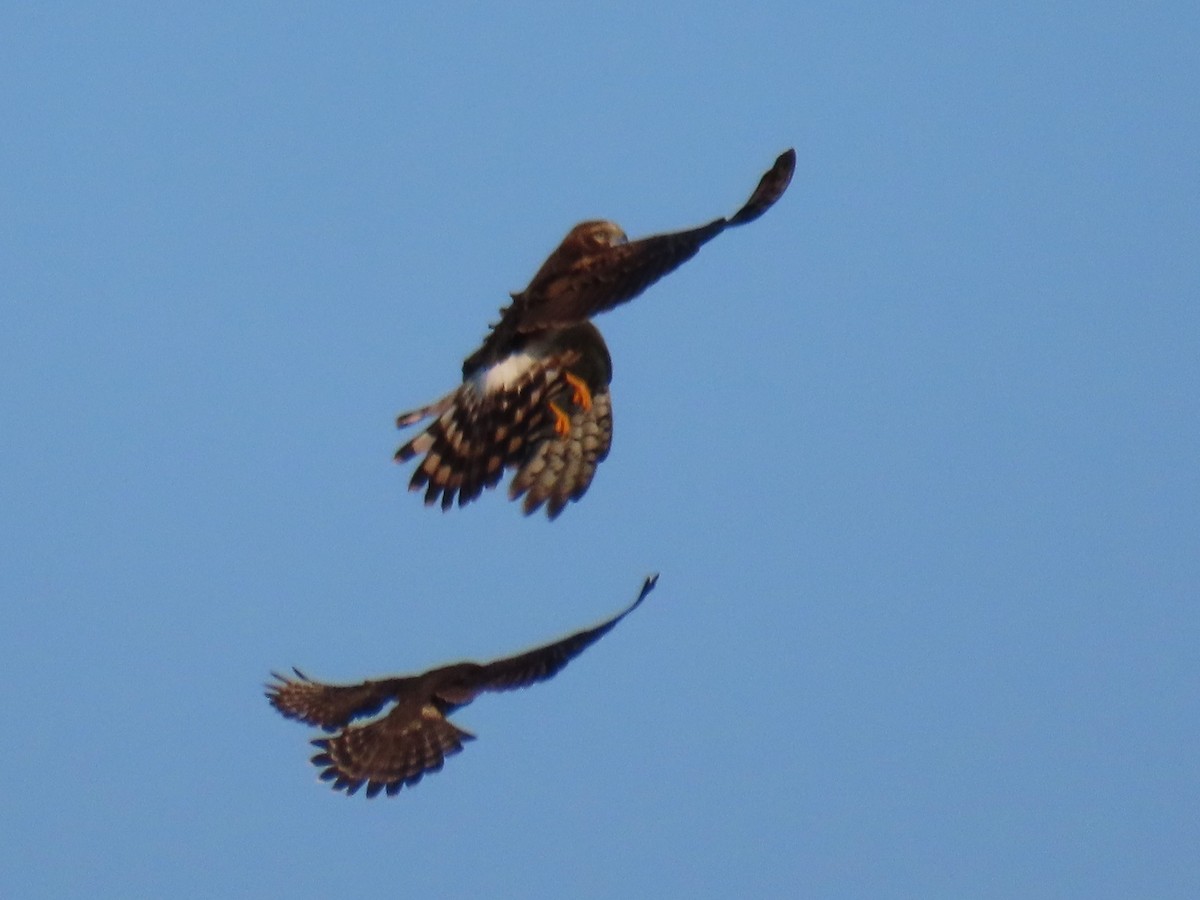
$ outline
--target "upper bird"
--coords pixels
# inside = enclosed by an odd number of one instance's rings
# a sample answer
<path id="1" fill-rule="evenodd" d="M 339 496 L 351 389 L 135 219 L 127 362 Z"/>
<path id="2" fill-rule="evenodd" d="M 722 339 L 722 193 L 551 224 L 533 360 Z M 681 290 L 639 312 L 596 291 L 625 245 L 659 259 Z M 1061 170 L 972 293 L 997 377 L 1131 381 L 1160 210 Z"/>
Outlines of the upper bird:
<path id="1" fill-rule="evenodd" d="M 433 416 L 426 429 L 398 449 L 394 457 L 401 463 L 424 454 L 410 481 L 411 490 L 425 489 L 425 504 L 464 505 L 500 481 L 506 469 L 515 467 L 509 498 L 523 497 L 526 515 L 545 504 L 551 520 L 587 491 L 596 468 L 609 452 L 613 433 L 609 387 L 613 366 L 604 340 L 589 318 L 630 300 L 696 254 L 702 246 L 726 229 L 756 220 L 784 194 L 795 169 L 795 150 L 787 149 L 762 177 L 747 202 L 733 215 L 696 228 L 629 241 L 620 227 L 611 221 L 586 221 L 573 227 L 523 291 L 514 294 L 479 348 L 463 361 L 463 384 L 432 404 L 397 416 L 400 429 Z"/>

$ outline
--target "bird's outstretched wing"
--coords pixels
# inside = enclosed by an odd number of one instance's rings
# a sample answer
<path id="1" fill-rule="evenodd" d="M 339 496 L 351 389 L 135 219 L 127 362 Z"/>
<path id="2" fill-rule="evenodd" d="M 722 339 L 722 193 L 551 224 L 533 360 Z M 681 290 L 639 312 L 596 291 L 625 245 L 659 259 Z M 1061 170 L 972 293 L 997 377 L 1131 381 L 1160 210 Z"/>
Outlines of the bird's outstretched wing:
<path id="1" fill-rule="evenodd" d="M 478 674 L 478 693 L 484 691 L 502 691 L 525 687 L 552 677 L 586 649 L 605 635 L 642 603 L 656 585 L 658 576 L 653 574 L 646 579 L 635 601 L 625 610 L 596 626 L 581 631 L 555 642 L 532 650 L 483 665 Z"/>
<path id="2" fill-rule="evenodd" d="M 298 669 L 293 669 L 296 677 L 290 677 L 271 672 L 275 681 L 267 684 L 266 696 L 271 704 L 284 716 L 331 731 L 341 728 L 354 719 L 375 714 L 401 689 L 406 679 L 400 678 L 372 680 L 350 685 L 332 685 L 312 680 Z"/>
<path id="3" fill-rule="evenodd" d="M 433 669 L 421 675 L 373 680 L 354 685 L 332 685 L 316 682 L 296 670 L 296 678 L 275 675 L 276 683 L 268 685 L 267 698 L 282 715 L 331 730 L 342 729 L 336 735 L 311 741 L 318 749 L 311 762 L 321 769 L 320 778 L 351 795 L 365 785 L 368 798 L 383 791 L 394 795 L 405 785 L 414 785 L 428 772 L 440 770 L 446 757 L 460 751 L 474 736 L 446 719 L 447 713 L 470 702 L 482 692 L 511 690 L 550 678 L 642 603 L 658 581 L 656 574 L 646 579 L 633 605 L 603 623 L 542 647 L 483 665 L 466 662 Z M 395 704 L 384 716 L 361 725 L 348 725 L 352 719 L 377 713 L 390 700 Z"/>
<path id="4" fill-rule="evenodd" d="M 795 169 L 795 150 L 789 149 L 778 157 L 741 209 L 729 218 L 719 218 L 701 227 L 586 250 L 586 232 L 580 232 L 581 250 L 562 254 L 563 264 L 552 262 L 573 238 L 575 230 L 524 291 L 516 295 L 496 328 L 497 340 L 509 333 L 528 333 L 582 321 L 636 297 L 649 286 L 694 256 L 702 246 L 728 228 L 748 223 L 758 218 L 780 198 L 789 184 Z"/>

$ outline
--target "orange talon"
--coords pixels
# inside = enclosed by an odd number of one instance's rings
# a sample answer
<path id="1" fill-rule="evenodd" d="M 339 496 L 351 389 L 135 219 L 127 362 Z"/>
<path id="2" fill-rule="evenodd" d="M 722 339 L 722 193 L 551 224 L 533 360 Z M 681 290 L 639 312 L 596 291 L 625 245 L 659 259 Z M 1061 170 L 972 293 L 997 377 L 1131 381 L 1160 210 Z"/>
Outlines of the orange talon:
<path id="1" fill-rule="evenodd" d="M 592 406 L 592 395 L 585 381 L 581 378 L 569 372 L 564 372 L 565 381 L 572 385 L 573 389 L 572 401 L 574 405 L 585 411 L 590 411 Z"/>
<path id="2" fill-rule="evenodd" d="M 550 403 L 549 406 L 555 417 L 554 429 L 557 434 L 564 438 L 569 437 L 571 430 L 571 423 L 568 415 L 554 403 Z"/>

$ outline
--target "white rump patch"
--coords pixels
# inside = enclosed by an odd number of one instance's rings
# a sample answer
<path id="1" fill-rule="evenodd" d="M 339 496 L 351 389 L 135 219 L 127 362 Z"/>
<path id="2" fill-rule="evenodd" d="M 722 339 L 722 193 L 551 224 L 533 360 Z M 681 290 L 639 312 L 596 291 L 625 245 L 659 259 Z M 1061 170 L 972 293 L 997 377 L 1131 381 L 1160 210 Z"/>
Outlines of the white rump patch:
<path id="1" fill-rule="evenodd" d="M 540 365 L 542 358 L 524 351 L 507 357 L 501 361 L 477 373 L 472 379 L 478 389 L 485 395 L 512 388 L 528 373 Z"/>

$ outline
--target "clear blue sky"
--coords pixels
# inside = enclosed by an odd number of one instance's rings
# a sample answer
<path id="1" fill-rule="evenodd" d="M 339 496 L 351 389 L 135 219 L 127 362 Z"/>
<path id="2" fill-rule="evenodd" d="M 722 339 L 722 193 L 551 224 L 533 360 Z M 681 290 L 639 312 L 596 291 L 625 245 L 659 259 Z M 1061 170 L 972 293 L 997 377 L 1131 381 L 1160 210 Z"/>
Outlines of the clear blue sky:
<path id="1" fill-rule="evenodd" d="M 642 2 L 398 11 L 399 4 L 67 4 L 0 14 L 0 700 L 8 720 L 0 788 L 0 894 L 6 896 L 1200 897 L 1200 16 L 1194 4 L 691 4 Z M 800 159 L 790 193 L 761 221 L 723 236 L 643 298 L 600 319 L 614 359 L 615 446 L 586 498 L 553 523 L 526 518 L 498 492 L 444 516 L 407 493 L 391 417 L 448 389 L 497 310 L 577 220 L 612 217 L 634 236 L 691 225 L 734 211 L 767 165 L 788 145 Z M 649 571 L 663 576 L 649 602 L 552 682 L 516 695 L 487 696 L 456 717 L 481 738 L 413 791 L 371 801 L 330 792 L 308 763 L 310 730 L 276 716 L 260 694 L 269 669 L 295 666 L 335 681 L 508 654 L 600 620 L 628 603 Z"/>

